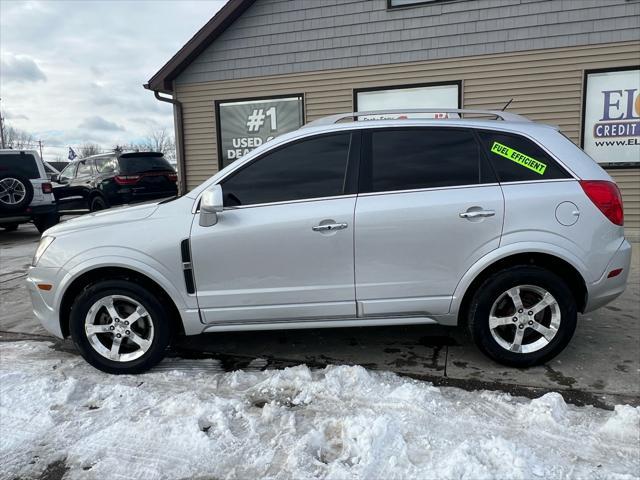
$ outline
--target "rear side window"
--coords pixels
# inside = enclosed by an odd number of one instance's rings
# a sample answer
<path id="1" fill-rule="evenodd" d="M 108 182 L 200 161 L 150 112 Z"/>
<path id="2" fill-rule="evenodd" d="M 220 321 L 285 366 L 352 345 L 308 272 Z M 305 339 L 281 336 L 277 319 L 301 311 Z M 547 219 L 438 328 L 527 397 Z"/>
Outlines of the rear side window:
<path id="1" fill-rule="evenodd" d="M 498 132 L 480 131 L 479 134 L 485 149 L 499 178 L 500 182 L 526 181 L 570 178 L 569 174 L 538 146 L 530 140 L 517 135 Z"/>
<path id="2" fill-rule="evenodd" d="M 120 168 L 120 173 L 125 175 L 159 171 L 175 171 L 168 161 L 161 156 L 138 156 L 126 157 L 122 156 L 118 160 Z"/>
<path id="3" fill-rule="evenodd" d="M 482 155 L 478 144 L 472 132 L 464 129 L 426 128 L 406 128 L 402 129 L 376 130 L 370 131 L 370 151 L 364 155 L 370 158 L 370 171 L 363 171 L 364 181 L 361 190 L 377 192 L 468 185 L 495 182 L 496 180 L 486 160 Z"/>
<path id="4" fill-rule="evenodd" d="M 302 199 L 334 196 L 343 194 L 351 134 L 326 135 L 304 140 L 287 145 L 271 153 L 268 153 L 239 171 L 223 182 L 224 202 L 226 206 L 235 206 L 298 200 Z"/>
<path id="5" fill-rule="evenodd" d="M 0 173 L 7 173 L 25 176 L 30 179 L 35 179 L 40 178 L 40 175 L 36 161 L 33 155 L 24 153 L 16 153 L 14 154 L 4 154 L 0 155 Z"/>
<path id="6" fill-rule="evenodd" d="M 100 173 L 105 173 L 116 172 L 118 164 L 116 158 L 99 158 L 95 160 L 96 170 Z"/>
<path id="7" fill-rule="evenodd" d="M 77 172 L 77 176 L 88 176 L 92 175 L 92 173 L 91 160 L 87 160 L 85 161 L 80 161 L 79 164 Z"/>

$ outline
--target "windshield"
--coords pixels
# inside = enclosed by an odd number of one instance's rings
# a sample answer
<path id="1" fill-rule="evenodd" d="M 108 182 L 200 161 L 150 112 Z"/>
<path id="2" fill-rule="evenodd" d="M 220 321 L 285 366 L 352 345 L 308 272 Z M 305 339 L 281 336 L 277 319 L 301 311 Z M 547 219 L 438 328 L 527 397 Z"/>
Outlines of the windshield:
<path id="1" fill-rule="evenodd" d="M 159 156 L 151 156 L 147 157 L 139 156 L 134 157 L 119 157 L 120 173 L 123 174 L 133 174 L 154 171 L 174 171 L 174 170 L 167 160 Z"/>
<path id="2" fill-rule="evenodd" d="M 40 175 L 36 161 L 33 155 L 24 153 L 12 153 L 10 154 L 4 154 L 0 155 L 0 174 L 8 173 L 22 175 L 30 179 L 35 179 L 40 178 Z"/>

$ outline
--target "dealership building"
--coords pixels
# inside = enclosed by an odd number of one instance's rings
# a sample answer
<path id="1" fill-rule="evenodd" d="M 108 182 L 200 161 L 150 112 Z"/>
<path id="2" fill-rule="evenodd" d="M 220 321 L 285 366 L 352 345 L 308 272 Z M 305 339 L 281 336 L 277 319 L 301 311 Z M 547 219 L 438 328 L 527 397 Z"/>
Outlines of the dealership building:
<path id="1" fill-rule="evenodd" d="M 427 108 L 501 109 L 505 107 L 532 120 L 557 125 L 563 133 L 601 164 L 617 181 L 623 193 L 626 227 L 640 229 L 640 0 L 231 0 L 149 80 L 145 87 L 156 92 L 156 97 L 174 104 L 179 173 L 184 190 L 192 189 L 212 174 L 273 137 L 295 129 L 312 120 L 336 113 L 384 109 Z"/>

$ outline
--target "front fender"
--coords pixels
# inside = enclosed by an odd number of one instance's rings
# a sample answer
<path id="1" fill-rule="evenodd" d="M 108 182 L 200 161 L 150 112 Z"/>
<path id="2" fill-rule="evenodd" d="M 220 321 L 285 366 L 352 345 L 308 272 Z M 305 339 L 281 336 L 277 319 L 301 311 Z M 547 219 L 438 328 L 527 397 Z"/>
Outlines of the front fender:
<path id="1" fill-rule="evenodd" d="M 538 253 L 553 256 L 565 261 L 571 265 L 579 272 L 583 279 L 588 278 L 588 272 L 586 264 L 578 257 L 562 247 L 542 242 L 519 242 L 506 245 L 495 250 L 482 257 L 467 270 L 457 285 L 453 295 L 450 307 L 450 313 L 457 314 L 460 308 L 462 300 L 470 285 L 484 270 L 500 260 L 516 254 Z"/>
<path id="2" fill-rule="evenodd" d="M 135 258 L 127 248 L 122 248 L 118 251 L 83 259 L 74 258 L 61 269 L 64 272 L 54 301 L 56 309 L 59 313 L 64 294 L 72 283 L 82 275 L 95 269 L 111 267 L 127 269 L 142 275 L 154 281 L 167 293 L 178 309 L 186 334 L 201 333 L 202 325 L 200 321 L 196 296 L 188 294 L 179 290 L 182 285 L 181 280 L 179 266 L 173 271 L 153 258 L 135 250 Z"/>

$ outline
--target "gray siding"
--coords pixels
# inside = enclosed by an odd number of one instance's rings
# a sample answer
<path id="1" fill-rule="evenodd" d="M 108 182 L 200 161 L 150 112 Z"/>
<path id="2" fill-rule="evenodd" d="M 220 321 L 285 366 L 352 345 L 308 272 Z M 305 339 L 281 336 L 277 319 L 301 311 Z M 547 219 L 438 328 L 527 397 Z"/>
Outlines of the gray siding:
<path id="1" fill-rule="evenodd" d="M 640 40 L 640 0 L 459 0 L 387 10 L 387 0 L 258 0 L 190 65 L 175 81 L 180 84 L 299 73 L 330 69 L 348 68 L 480 55 L 518 52 L 528 50 L 589 45 Z"/>

